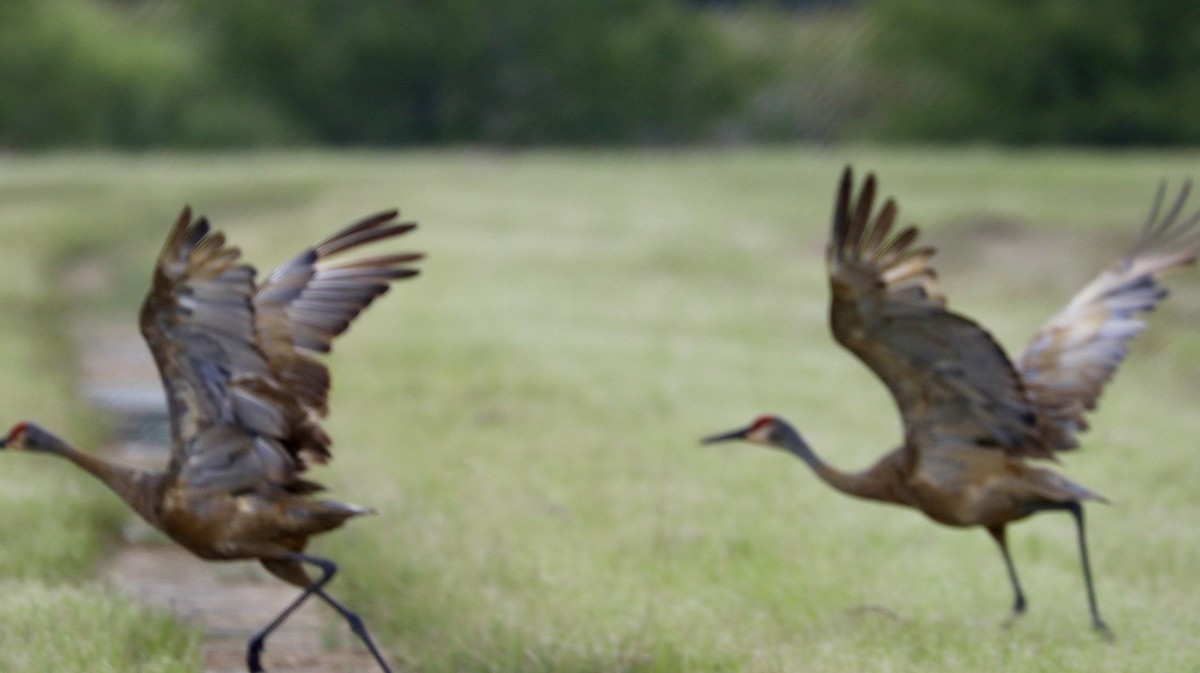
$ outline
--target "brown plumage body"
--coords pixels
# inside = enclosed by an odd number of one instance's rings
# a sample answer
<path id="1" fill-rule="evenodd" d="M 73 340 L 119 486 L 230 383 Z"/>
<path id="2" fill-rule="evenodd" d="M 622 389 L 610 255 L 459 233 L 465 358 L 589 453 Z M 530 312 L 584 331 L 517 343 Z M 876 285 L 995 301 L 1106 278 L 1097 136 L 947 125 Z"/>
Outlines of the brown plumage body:
<path id="1" fill-rule="evenodd" d="M 1166 293 L 1157 280 L 1165 272 L 1194 263 L 1200 244 L 1196 229 L 1200 214 L 1177 222 L 1189 189 L 1187 184 L 1168 212 L 1159 218 L 1165 189 L 1161 188 L 1145 227 L 1128 253 L 1099 275 L 1041 329 L 1014 364 L 988 333 L 969 319 L 947 310 L 930 265 L 933 248 L 915 246 L 918 231 L 912 226 L 892 233 L 898 209 L 890 198 L 876 212 L 874 176 L 869 175 L 855 199 L 851 171 L 847 167 L 838 192 L 827 259 L 832 293 L 829 324 L 837 341 L 865 362 L 892 392 L 904 424 L 904 443 L 861 472 L 846 473 L 826 465 L 791 425 L 774 416 L 762 416 L 746 427 L 706 438 L 705 443 L 744 440 L 787 450 L 808 464 L 821 479 L 839 491 L 860 498 L 911 507 L 946 526 L 985 528 L 1000 547 L 1014 592 L 1014 616 L 1026 610 L 1026 600 L 1007 549 L 1006 525 L 1043 510 L 1066 510 L 1074 516 L 1092 623 L 1103 635 L 1112 636 L 1098 611 L 1088 558 L 1082 503 L 1104 498 L 1052 470 L 1030 463 L 1078 447 L 1075 434 L 1087 428 L 1084 412 L 1094 409 L 1102 389 L 1124 356 L 1129 342 L 1145 325 L 1137 316 L 1153 309 Z"/>
<path id="2" fill-rule="evenodd" d="M 105 483 L 146 521 L 198 556 L 210 560 L 258 559 L 269 572 L 303 590 L 297 599 L 250 641 L 246 658 L 250 671 L 261 671 L 260 656 L 266 637 L 312 594 L 338 610 L 386 672 L 390 670 L 359 618 L 322 589 L 337 570 L 332 561 L 303 554 L 309 538 L 341 526 L 348 518 L 371 512 L 363 507 L 312 497 L 322 486 L 299 476 L 312 464 L 328 460 L 330 440 L 318 422 L 326 413 L 330 373 L 314 356 L 330 350 L 331 343 L 393 281 L 417 275 L 411 264 L 422 257 L 414 252 L 331 262 L 330 257 L 411 231 L 415 224 L 395 222 L 395 210 L 370 216 L 348 226 L 291 259 L 261 283 L 255 283 L 253 267 L 237 263 L 241 253 L 185 207 L 164 246 L 140 318 L 141 329 L 159 369 L 167 397 L 173 440 L 170 462 L 163 472 L 150 472 L 117 465 L 81 451 L 37 425 L 25 421 L 14 425 L 0 447 L 56 454 L 67 459 Z M 305 565 L 317 566 L 323 574 L 314 582 Z"/>

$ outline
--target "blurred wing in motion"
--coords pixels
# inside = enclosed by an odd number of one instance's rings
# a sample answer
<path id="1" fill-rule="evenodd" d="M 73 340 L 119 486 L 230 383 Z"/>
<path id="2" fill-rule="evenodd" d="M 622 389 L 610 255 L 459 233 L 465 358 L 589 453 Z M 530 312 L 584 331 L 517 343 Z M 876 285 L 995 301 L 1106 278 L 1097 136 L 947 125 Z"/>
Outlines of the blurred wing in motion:
<path id="1" fill-rule="evenodd" d="M 328 264 L 323 257 L 409 231 L 413 226 L 392 223 L 394 211 L 355 223 L 285 264 L 256 291 L 253 267 L 238 263 L 240 251 L 227 245 L 221 232 L 212 232 L 205 218 L 194 220 L 185 207 L 164 246 L 141 315 L 141 329 L 158 365 L 168 400 L 174 443 L 170 470 L 193 487 L 238 491 L 270 486 L 298 492 L 317 490 L 319 486 L 296 476 L 311 462 L 327 458 L 329 440 L 315 420 L 324 414 L 329 378 L 327 370 L 305 353 L 328 351 L 330 343 L 392 280 L 416 273 L 400 265 L 418 258 L 414 255 L 399 255 Z"/>
<path id="2" fill-rule="evenodd" d="M 1011 455 L 1050 456 L 1038 439 L 1037 419 L 1012 364 L 991 336 L 976 323 L 945 309 L 945 299 L 938 291 L 935 272 L 928 263 L 935 249 L 915 246 L 918 231 L 911 226 L 892 234 L 897 212 L 894 200 L 888 199 L 874 216 L 875 178 L 869 173 L 855 201 L 851 168 L 847 166 L 840 184 L 827 259 L 832 289 L 831 326 L 836 340 L 863 360 L 884 382 L 897 402 L 911 446 L 923 448 L 949 443 L 1004 451 Z"/>
<path id="3" fill-rule="evenodd" d="M 1158 281 L 1165 272 L 1194 263 L 1200 248 L 1199 213 L 1178 222 L 1190 189 L 1190 183 L 1186 183 L 1169 211 L 1159 220 L 1166 187 L 1165 182 L 1157 192 L 1155 203 L 1139 236 L 1127 254 L 1106 269 L 1081 290 L 1066 307 L 1048 321 L 1027 347 L 1019 360 L 1019 367 L 1031 400 L 1038 406 L 1048 444 L 1055 451 L 1077 448 L 1076 434 L 1088 428 L 1084 412 L 1094 409 L 1104 386 L 1125 356 L 1130 340 L 1146 326 L 1139 316 L 1154 309 L 1168 292 Z"/>

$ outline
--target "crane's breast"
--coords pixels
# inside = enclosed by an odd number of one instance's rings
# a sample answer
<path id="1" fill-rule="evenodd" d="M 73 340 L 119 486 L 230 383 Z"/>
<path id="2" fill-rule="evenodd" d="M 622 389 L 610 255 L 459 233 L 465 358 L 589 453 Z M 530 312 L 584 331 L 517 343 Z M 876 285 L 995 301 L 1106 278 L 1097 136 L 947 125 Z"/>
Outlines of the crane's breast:
<path id="1" fill-rule="evenodd" d="M 164 533 L 199 557 L 212 560 L 239 558 L 229 546 L 232 524 L 237 515 L 237 504 L 231 497 L 223 494 L 199 494 L 185 488 L 169 489 L 164 498 L 160 514 L 161 526 Z"/>
<path id="2" fill-rule="evenodd" d="M 1026 489 L 1021 487 L 1022 475 L 1027 468 L 1021 461 L 998 451 L 966 446 L 956 447 L 943 446 L 935 450 L 927 450 L 922 453 L 908 483 L 914 506 L 935 521 L 951 526 L 995 525 L 1025 517 Z"/>

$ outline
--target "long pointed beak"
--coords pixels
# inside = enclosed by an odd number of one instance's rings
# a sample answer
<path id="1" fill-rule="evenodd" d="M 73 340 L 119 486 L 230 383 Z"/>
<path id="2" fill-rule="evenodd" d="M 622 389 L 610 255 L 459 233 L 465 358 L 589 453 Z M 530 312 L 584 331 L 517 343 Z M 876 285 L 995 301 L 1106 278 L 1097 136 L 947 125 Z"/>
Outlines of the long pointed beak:
<path id="1" fill-rule="evenodd" d="M 702 439 L 702 444 L 711 444 L 729 441 L 745 439 L 746 435 L 750 432 L 751 427 L 744 427 L 728 432 L 709 436 Z"/>

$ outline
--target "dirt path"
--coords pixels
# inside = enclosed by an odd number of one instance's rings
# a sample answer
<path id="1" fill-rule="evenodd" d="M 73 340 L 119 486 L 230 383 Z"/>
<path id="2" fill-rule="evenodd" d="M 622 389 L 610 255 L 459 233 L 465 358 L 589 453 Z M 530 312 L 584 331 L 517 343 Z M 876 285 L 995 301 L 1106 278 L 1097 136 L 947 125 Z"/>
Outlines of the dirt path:
<path id="1" fill-rule="evenodd" d="M 244 659 L 247 640 L 297 595 L 296 590 L 272 577 L 253 562 L 207 563 L 174 546 L 134 516 L 124 531 L 127 542 L 107 564 L 103 575 L 116 587 L 144 604 L 170 609 L 179 619 L 204 631 L 202 648 L 205 673 L 230 673 L 246 671 Z M 167 417 L 156 369 L 134 325 L 85 324 L 76 326 L 76 341 L 81 358 L 81 391 L 92 403 L 114 415 L 121 443 L 111 449 L 115 461 L 157 469 L 166 464 L 168 440 Z M 327 610 L 315 603 L 306 605 L 269 639 L 262 662 L 271 673 L 329 673 L 366 671 L 376 667 L 369 655 L 359 652 L 339 624 L 327 624 Z M 343 646 L 331 647 L 331 639 Z"/>

